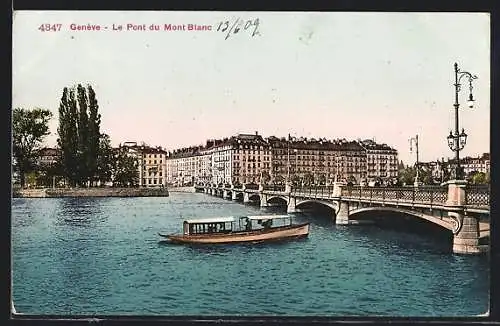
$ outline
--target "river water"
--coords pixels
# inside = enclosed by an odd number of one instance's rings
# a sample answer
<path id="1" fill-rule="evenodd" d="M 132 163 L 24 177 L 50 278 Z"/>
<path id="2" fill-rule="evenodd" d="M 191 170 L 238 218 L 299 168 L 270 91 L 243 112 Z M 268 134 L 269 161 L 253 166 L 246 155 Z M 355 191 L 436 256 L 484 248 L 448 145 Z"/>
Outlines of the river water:
<path id="1" fill-rule="evenodd" d="M 310 235 L 307 239 L 274 244 L 191 247 L 161 243 L 157 232 L 180 232 L 184 218 L 260 214 L 269 210 L 196 193 L 172 193 L 170 197 L 156 198 L 14 198 L 12 204 L 12 258 L 13 300 L 17 312 L 29 314 L 88 315 L 170 315 L 244 316 L 248 315 L 299 316 L 470 316 L 484 313 L 488 310 L 489 294 L 489 261 L 487 256 L 463 256 L 450 253 L 448 239 L 430 233 L 373 226 L 337 226 L 323 213 L 297 215 L 296 222 L 311 221 Z"/>

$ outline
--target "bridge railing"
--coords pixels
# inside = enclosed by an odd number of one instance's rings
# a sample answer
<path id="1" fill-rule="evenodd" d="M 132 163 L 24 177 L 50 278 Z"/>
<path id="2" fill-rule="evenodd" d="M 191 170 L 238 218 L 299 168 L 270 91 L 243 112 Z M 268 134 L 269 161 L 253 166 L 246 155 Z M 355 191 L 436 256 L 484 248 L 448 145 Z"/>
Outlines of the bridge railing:
<path id="1" fill-rule="evenodd" d="M 285 185 L 266 185 L 262 188 L 265 190 L 272 191 L 277 191 L 284 192 L 285 190 Z"/>
<path id="2" fill-rule="evenodd" d="M 333 193 L 333 186 L 312 186 L 308 187 L 292 187 L 291 192 L 293 194 L 297 194 L 310 196 L 321 197 L 332 197 Z"/>
<path id="3" fill-rule="evenodd" d="M 446 200 L 447 200 L 448 188 L 439 186 L 407 187 L 400 187 L 396 188 L 388 187 L 368 187 L 353 186 L 349 187 L 343 187 L 341 194 L 344 197 L 348 197 L 366 200 L 372 200 L 386 202 L 394 202 L 417 203 L 435 205 L 440 205 L 445 204 Z"/>
<path id="4" fill-rule="evenodd" d="M 245 187 L 246 189 L 257 190 L 259 189 L 259 185 L 257 184 L 246 184 Z"/>
<path id="5" fill-rule="evenodd" d="M 471 207 L 479 207 L 477 208 L 485 207 L 489 207 L 490 203 L 490 189 L 489 185 L 476 185 L 468 184 L 465 189 L 466 196 L 465 197 L 465 205 Z"/>

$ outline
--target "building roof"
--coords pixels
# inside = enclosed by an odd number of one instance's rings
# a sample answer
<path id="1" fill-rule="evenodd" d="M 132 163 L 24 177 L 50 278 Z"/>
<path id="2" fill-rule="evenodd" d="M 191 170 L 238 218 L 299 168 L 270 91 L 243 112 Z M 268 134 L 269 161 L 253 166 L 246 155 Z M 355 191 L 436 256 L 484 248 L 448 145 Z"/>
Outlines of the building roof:
<path id="1" fill-rule="evenodd" d="M 369 139 L 364 139 L 366 140 L 358 140 L 359 144 L 364 148 L 367 150 L 381 150 L 392 151 L 396 151 L 395 149 L 384 143 L 381 144 L 377 143 L 373 140 Z"/>
<path id="2" fill-rule="evenodd" d="M 160 146 L 154 147 L 145 144 L 137 145 L 137 143 L 133 142 L 126 142 L 124 143 L 119 145 L 116 149 L 118 149 L 125 148 L 134 150 L 138 152 L 150 154 L 168 154 L 168 152 Z"/>

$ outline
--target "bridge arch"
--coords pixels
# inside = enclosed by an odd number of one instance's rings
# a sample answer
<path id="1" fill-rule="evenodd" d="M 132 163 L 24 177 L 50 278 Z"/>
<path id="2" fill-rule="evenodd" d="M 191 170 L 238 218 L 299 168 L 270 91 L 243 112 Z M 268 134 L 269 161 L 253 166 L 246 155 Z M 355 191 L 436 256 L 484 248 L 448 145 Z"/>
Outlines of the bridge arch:
<path id="1" fill-rule="evenodd" d="M 279 204 L 288 205 L 288 198 L 287 198 L 283 196 L 271 196 L 267 198 L 267 203 L 271 204 L 275 203 Z"/>
<path id="2" fill-rule="evenodd" d="M 357 215 L 358 217 L 361 213 L 368 212 L 390 212 L 402 214 L 420 219 L 421 220 L 425 220 L 432 223 L 437 225 L 447 230 L 452 231 L 453 229 L 453 224 L 449 222 L 443 220 L 437 217 L 426 214 L 420 212 L 402 208 L 392 207 L 382 206 L 384 207 L 377 206 L 373 207 L 368 207 L 356 209 L 349 211 L 349 220 L 355 220 Z"/>
<path id="3" fill-rule="evenodd" d="M 336 213 L 338 210 L 338 206 L 336 202 L 331 202 L 319 200 L 311 199 L 312 200 L 307 200 L 297 201 L 295 207 L 298 208 L 301 206 L 308 204 L 316 204 L 333 209 Z"/>
<path id="4" fill-rule="evenodd" d="M 248 197 L 250 201 L 260 201 L 260 195 L 257 193 L 253 193 L 248 195 L 250 196 Z"/>

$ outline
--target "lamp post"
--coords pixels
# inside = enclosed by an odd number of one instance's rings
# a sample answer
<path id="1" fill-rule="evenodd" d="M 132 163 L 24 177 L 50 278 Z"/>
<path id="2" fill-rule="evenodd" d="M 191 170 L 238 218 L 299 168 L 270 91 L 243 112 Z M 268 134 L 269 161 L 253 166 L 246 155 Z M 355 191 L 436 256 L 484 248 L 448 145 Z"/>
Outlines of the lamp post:
<path id="1" fill-rule="evenodd" d="M 287 173 L 285 183 L 285 192 L 290 193 L 291 191 L 290 172 L 290 145 L 291 139 L 290 134 L 288 134 L 287 145 Z"/>
<path id="2" fill-rule="evenodd" d="M 289 184 L 290 182 L 290 134 L 288 134 L 287 147 L 287 172 L 286 183 Z"/>
<path id="3" fill-rule="evenodd" d="M 299 175 L 298 170 L 298 149 L 294 149 L 295 159 L 294 177 L 295 180 L 298 180 L 298 173 Z"/>
<path id="4" fill-rule="evenodd" d="M 416 175 L 414 183 L 414 187 L 415 185 L 417 187 L 419 184 L 419 154 L 418 145 L 419 147 L 418 140 L 418 133 L 415 137 L 411 137 L 409 141 L 410 141 L 410 154 L 412 151 L 412 144 L 415 143 L 416 151 L 416 164 L 415 162 L 416 170 Z"/>
<path id="5" fill-rule="evenodd" d="M 454 105 L 455 111 L 455 127 L 454 134 L 451 130 L 447 138 L 449 148 L 455 152 L 455 168 L 452 172 L 452 179 L 459 180 L 463 179 L 462 170 L 461 172 L 459 157 L 459 152 L 464 148 L 467 139 L 467 135 L 462 127 L 462 130 L 459 134 L 459 108 L 458 95 L 461 90 L 461 86 L 460 81 L 464 76 L 468 79 L 469 85 L 469 95 L 468 106 L 472 109 L 474 100 L 472 93 L 472 81 L 478 77 L 466 71 L 462 71 L 458 68 L 458 64 L 456 62 L 454 65 L 455 77 L 455 101 Z"/>

